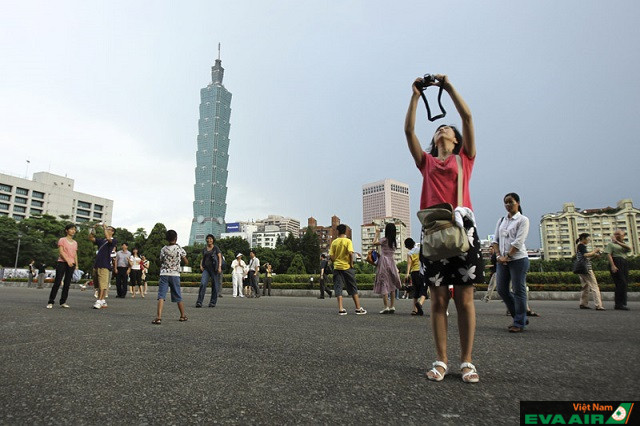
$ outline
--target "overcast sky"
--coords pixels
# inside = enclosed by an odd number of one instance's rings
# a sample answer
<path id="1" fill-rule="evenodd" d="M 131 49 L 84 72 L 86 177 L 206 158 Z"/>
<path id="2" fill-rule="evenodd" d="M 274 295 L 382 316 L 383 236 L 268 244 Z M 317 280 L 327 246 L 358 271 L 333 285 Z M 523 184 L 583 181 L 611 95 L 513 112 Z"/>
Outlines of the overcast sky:
<path id="1" fill-rule="evenodd" d="M 402 128 L 414 78 L 425 73 L 445 73 L 471 108 L 476 128 L 477 156 L 470 189 L 481 237 L 493 232 L 497 220 L 504 212 L 502 196 L 509 191 L 520 193 L 523 209 L 532 224 L 527 246 L 540 247 L 539 222 L 542 214 L 561 210 L 564 202 L 572 201 L 580 208 L 614 207 L 621 198 L 631 198 L 639 205 L 638 174 L 640 119 L 640 1 L 469 1 L 447 2 L 403 1 L 85 1 L 21 1 L 0 2 L 0 171 L 22 176 L 41 170 L 75 178 L 75 190 L 114 199 L 114 226 L 151 229 L 157 221 L 179 232 L 179 242 L 186 245 L 191 224 L 199 96 L 199 90 L 211 81 L 210 70 L 221 42 L 225 87 L 233 94 L 226 222 L 263 218 L 272 213 L 297 218 L 304 227 L 310 215 L 326 226 L 334 214 L 354 229 L 354 241 L 358 250 L 362 220 L 361 186 L 388 177 L 410 184 L 413 234 L 417 239 L 420 227 L 416 218 L 422 181 L 407 148 Z M 427 122 L 423 105 L 419 106 L 417 134 L 426 147 L 437 125 Z M 461 123 L 451 102 L 447 97 L 445 123 Z"/>

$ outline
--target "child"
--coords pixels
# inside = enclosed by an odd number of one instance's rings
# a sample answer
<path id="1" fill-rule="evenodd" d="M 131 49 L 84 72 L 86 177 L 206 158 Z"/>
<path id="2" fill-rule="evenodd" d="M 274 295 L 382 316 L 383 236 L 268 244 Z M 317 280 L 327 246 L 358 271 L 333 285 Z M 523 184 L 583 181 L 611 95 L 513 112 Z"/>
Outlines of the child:
<path id="1" fill-rule="evenodd" d="M 177 243 L 177 232 L 169 229 L 166 233 L 166 239 L 168 243 L 161 250 L 160 256 L 161 266 L 158 287 L 158 295 L 157 316 L 151 323 L 157 325 L 161 324 L 162 311 L 167 291 L 170 287 L 172 302 L 177 302 L 180 313 L 179 321 L 183 322 L 188 320 L 185 314 L 184 307 L 184 303 L 182 302 L 180 282 L 180 260 L 182 259 L 187 266 L 188 262 L 186 257 L 186 253 Z"/>
<path id="2" fill-rule="evenodd" d="M 345 286 L 348 294 L 353 298 L 356 309 L 356 315 L 363 315 L 368 312 L 360 306 L 360 304 L 355 276 L 355 272 L 353 268 L 353 248 L 352 241 L 346 237 L 346 225 L 340 224 L 337 228 L 339 235 L 332 243 L 330 249 L 329 254 L 334 266 L 334 292 L 338 303 L 339 311 L 339 315 L 347 315 L 346 309 L 343 309 L 342 298 L 342 293 L 343 285 Z"/>
<path id="3" fill-rule="evenodd" d="M 405 247 L 409 250 L 407 257 L 407 266 L 406 279 L 411 279 L 413 290 L 414 308 L 411 315 L 416 315 L 423 316 L 424 312 L 422 307 L 427 297 L 427 290 L 420 272 L 420 262 L 419 260 L 420 246 L 415 244 L 415 241 L 411 238 L 407 238 L 404 242 Z"/>

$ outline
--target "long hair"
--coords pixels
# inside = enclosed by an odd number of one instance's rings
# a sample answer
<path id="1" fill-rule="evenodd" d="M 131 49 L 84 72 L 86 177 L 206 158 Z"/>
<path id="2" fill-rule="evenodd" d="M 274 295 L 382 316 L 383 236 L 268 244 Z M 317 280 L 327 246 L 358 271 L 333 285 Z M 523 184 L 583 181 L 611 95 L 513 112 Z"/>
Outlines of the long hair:
<path id="1" fill-rule="evenodd" d="M 387 242 L 390 248 L 395 249 L 397 248 L 396 237 L 396 227 L 394 223 L 387 223 L 385 227 L 385 236 L 387 240 Z"/>
<path id="2" fill-rule="evenodd" d="M 436 131 L 443 127 L 449 127 L 453 130 L 457 143 L 454 148 L 453 153 L 455 155 L 459 154 L 462 147 L 462 135 L 456 127 L 452 125 L 446 125 L 442 124 L 436 130 Z M 429 154 L 435 157 L 439 154 L 435 143 L 435 136 L 433 136 L 429 148 Z"/>
<path id="3" fill-rule="evenodd" d="M 513 192 L 506 194 L 503 198 L 503 202 L 505 201 L 507 197 L 510 197 L 514 199 L 518 204 L 518 212 L 519 210 L 520 214 L 523 214 L 520 202 L 520 198 L 518 194 Z"/>

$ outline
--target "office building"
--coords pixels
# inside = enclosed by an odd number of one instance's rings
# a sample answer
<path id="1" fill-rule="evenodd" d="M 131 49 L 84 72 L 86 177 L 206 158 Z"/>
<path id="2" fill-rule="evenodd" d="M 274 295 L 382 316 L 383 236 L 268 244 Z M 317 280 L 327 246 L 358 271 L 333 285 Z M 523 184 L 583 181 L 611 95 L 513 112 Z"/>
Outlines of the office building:
<path id="1" fill-rule="evenodd" d="M 226 197 L 227 193 L 228 161 L 231 105 L 231 94 L 223 85 L 224 70 L 221 64 L 220 55 L 212 68 L 212 81 L 200 91 L 200 99 L 196 160 L 194 194 L 192 226 L 190 233 L 189 244 L 205 243 L 206 234 L 213 234 L 217 239 L 225 231 Z"/>
<path id="2" fill-rule="evenodd" d="M 380 239 L 385 236 L 384 230 L 388 222 L 389 223 L 394 223 L 396 227 L 396 240 L 397 248 L 394 254 L 394 262 L 398 263 L 406 260 L 408 251 L 404 245 L 404 240 L 410 237 L 408 230 L 408 228 L 401 219 L 389 217 L 375 219 L 370 223 L 361 226 L 361 240 L 362 254 L 365 258 L 369 250 L 372 250 L 376 248 L 373 244 L 375 237 L 376 229 L 380 229 Z M 400 271 L 403 273 L 407 271 Z"/>
<path id="3" fill-rule="evenodd" d="M 363 220 L 362 224 L 370 224 L 375 219 L 387 218 L 391 217 L 400 219 L 405 225 L 409 236 L 411 233 L 410 194 L 408 185 L 398 181 L 389 179 L 363 185 L 362 190 Z"/>
<path id="4" fill-rule="evenodd" d="M 102 221 L 111 224 L 113 211 L 113 201 L 108 199 L 80 192 L 74 191 L 74 180 L 67 177 L 61 176 L 46 172 L 33 173 L 33 180 L 26 179 L 0 173 L 0 215 L 12 217 L 17 220 L 45 214 L 57 217 L 67 217 L 71 222 L 78 223 L 93 221 Z"/>
<path id="5" fill-rule="evenodd" d="M 540 228 L 543 252 L 545 260 L 553 260 L 573 257 L 576 253 L 576 240 L 581 233 L 590 233 L 592 241 L 588 249 L 603 248 L 609 243 L 615 230 L 619 228 L 626 232 L 626 242 L 632 247 L 634 255 L 638 255 L 640 251 L 639 243 L 640 229 L 640 210 L 634 207 L 631 199 L 623 199 L 618 202 L 616 207 L 609 207 L 581 210 L 572 202 L 565 203 L 561 212 L 545 214 L 541 219 Z"/>

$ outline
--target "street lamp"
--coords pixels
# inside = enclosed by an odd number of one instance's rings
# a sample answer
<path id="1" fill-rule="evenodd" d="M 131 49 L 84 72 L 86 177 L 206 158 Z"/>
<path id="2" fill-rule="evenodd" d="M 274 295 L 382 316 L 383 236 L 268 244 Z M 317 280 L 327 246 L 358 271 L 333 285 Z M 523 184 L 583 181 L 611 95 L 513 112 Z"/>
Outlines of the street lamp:
<path id="1" fill-rule="evenodd" d="M 15 261 L 14 268 L 13 278 L 16 278 L 17 270 L 18 259 L 21 241 L 22 234 L 19 231 L 17 235 L 18 237 L 18 239 L 17 248 Z"/>

